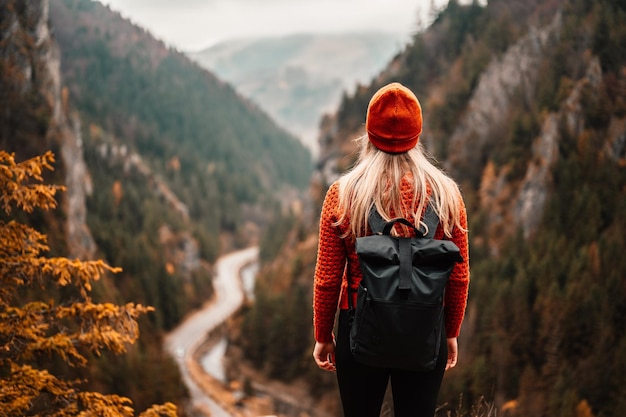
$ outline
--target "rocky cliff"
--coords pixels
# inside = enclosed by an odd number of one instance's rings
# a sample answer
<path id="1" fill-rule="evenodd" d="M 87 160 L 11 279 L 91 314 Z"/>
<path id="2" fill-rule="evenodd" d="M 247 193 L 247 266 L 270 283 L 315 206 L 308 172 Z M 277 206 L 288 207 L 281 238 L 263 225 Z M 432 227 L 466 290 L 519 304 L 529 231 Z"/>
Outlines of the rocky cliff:
<path id="1" fill-rule="evenodd" d="M 576 137 L 583 133 L 585 126 L 583 110 L 585 97 L 590 94 L 596 96 L 603 94 L 602 70 L 597 57 L 588 57 L 579 64 L 583 69 L 581 78 L 569 84 L 562 92 L 565 96 L 556 108 L 539 116 L 539 127 L 534 137 L 526 136 L 528 147 L 519 178 L 511 178 L 512 164 L 494 164 L 489 155 L 503 145 L 503 138 L 511 128 L 511 121 L 520 105 L 532 107 L 537 98 L 537 86 L 545 68 L 543 63 L 559 43 L 559 35 L 562 29 L 562 16 L 558 12 L 547 26 L 530 27 L 528 33 L 512 45 L 501 55 L 495 55 L 481 73 L 476 85 L 450 137 L 446 139 L 447 158 L 441 160 L 442 166 L 467 189 L 476 187 L 479 192 L 479 207 L 487 222 L 484 237 L 493 254 L 497 254 L 502 243 L 521 228 L 524 237 L 529 238 L 537 228 L 542 217 L 544 204 L 550 192 L 552 181 L 552 169 L 559 157 L 559 143 L 563 134 Z M 321 148 L 314 183 L 322 185 L 331 183 L 354 159 L 355 146 L 352 140 L 363 133 L 364 120 L 357 130 L 346 128 L 355 123 L 347 123 L 333 115 L 328 115 L 321 124 L 320 143 Z M 624 146 L 624 119 L 613 114 L 610 118 L 610 126 L 603 147 L 608 158 L 618 164 L 623 164 Z M 437 146 L 428 125 L 433 114 L 424 107 L 425 130 L 421 140 L 432 153 Z M 375 86 L 396 79 L 402 56 L 393 62 L 376 81 Z M 435 84 L 421 101 L 428 104 L 439 101 L 440 89 Z M 355 93 L 352 101 L 366 102 L 370 88 L 363 88 Z"/>
<path id="2" fill-rule="evenodd" d="M 59 209 L 46 212 L 36 212 L 27 217 L 29 224 L 45 232 L 51 249 L 48 255 L 91 260 L 102 257 L 102 248 L 97 246 L 93 232 L 87 224 L 89 214 L 93 222 L 93 212 L 88 213 L 88 200 L 94 197 L 94 190 L 105 195 L 107 190 L 95 190 L 92 173 L 103 166 L 87 166 L 83 139 L 84 129 L 77 109 L 73 106 L 69 91 L 64 85 L 61 69 L 61 55 L 50 22 L 48 1 L 0 1 L 0 148 L 14 153 L 19 162 L 52 149 L 56 157 L 55 170 L 45 180 L 64 186 L 64 192 L 57 194 Z M 125 392 L 138 407 L 146 407 L 164 395 L 178 404 L 185 396 L 175 365 L 160 348 L 160 333 L 147 321 L 141 326 L 146 332 L 124 357 L 107 356 L 90 362 L 90 369 L 72 370 L 74 377 L 89 380 L 83 386 L 105 391 L 114 388 Z M 195 287 L 202 296 L 210 296 L 210 272 L 200 262 L 198 242 L 191 234 L 170 230 L 165 223 L 159 231 L 158 244 L 166 273 L 178 272 L 189 287 L 193 277 L 203 276 L 204 287 Z M 122 299 L 138 301 L 135 295 L 117 281 L 106 275 L 94 287 L 93 298 L 106 297 L 111 303 Z M 155 181 L 152 192 L 176 210 L 182 211 L 186 209 L 163 181 Z M 142 379 L 153 380 L 156 373 L 165 386 L 168 393 L 138 390 L 132 384 L 141 384 Z M 143 172 L 147 184 L 154 175 L 134 154 L 129 154 L 124 162 Z M 119 381 L 134 372 L 142 374 L 133 383 L 121 388 Z M 114 154 L 105 156 L 113 161 Z M 181 218 L 185 219 L 185 213 L 179 213 Z M 155 370 L 151 364 L 158 364 Z"/>
<path id="3" fill-rule="evenodd" d="M 65 237 L 69 257 L 88 259 L 94 256 L 96 247 L 90 231 L 86 224 L 86 209 L 85 198 L 91 189 L 90 177 L 83 159 L 79 117 L 71 112 L 68 103 L 67 91 L 63 89 L 60 71 L 60 54 L 49 26 L 49 4 L 47 0 L 23 2 L 6 0 L 2 6 L 3 16 L 2 50 L 0 54 L 11 70 L 18 73 L 5 73 L 6 79 L 3 88 L 8 90 L 4 110 L 5 121 L 1 139 L 3 143 L 11 142 L 11 148 L 16 149 L 30 148 L 39 150 L 49 147 L 57 148 L 60 158 L 57 168 L 64 176 L 61 181 L 66 186 L 66 192 L 62 194 L 62 209 L 65 213 Z M 35 112 L 41 123 L 41 134 L 37 135 L 28 125 L 29 101 L 36 101 L 39 105 Z M 19 102 L 25 107 L 20 110 L 15 109 Z M 26 136 L 32 137 L 33 141 L 24 141 Z"/>

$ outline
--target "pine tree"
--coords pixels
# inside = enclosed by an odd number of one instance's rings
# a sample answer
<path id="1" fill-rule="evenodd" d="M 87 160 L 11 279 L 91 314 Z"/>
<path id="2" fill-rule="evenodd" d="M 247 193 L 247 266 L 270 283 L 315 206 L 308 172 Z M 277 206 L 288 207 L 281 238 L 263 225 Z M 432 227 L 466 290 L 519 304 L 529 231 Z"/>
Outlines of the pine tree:
<path id="1" fill-rule="evenodd" d="M 62 377 L 64 367 L 87 366 L 89 355 L 97 355 L 103 350 L 124 354 L 128 345 L 134 343 L 138 336 L 137 317 L 154 309 L 131 303 L 122 306 L 109 303 L 94 303 L 90 296 L 93 283 L 107 274 L 120 271 L 99 260 L 86 262 L 59 257 L 54 258 L 42 256 L 48 249 L 45 235 L 11 217 L 14 210 L 20 210 L 28 214 L 37 209 L 48 210 L 56 207 L 55 193 L 64 190 L 62 186 L 44 184 L 43 172 L 53 169 L 54 157 L 51 152 L 19 163 L 15 162 L 14 155 L 0 150 L 0 208 L 7 215 L 0 219 L 0 416 L 99 416 L 122 417 L 134 415 L 131 400 L 122 396 L 80 391 L 80 382 Z M 142 413 L 142 417 L 176 416 L 176 406 L 167 403 L 155 406 Z"/>

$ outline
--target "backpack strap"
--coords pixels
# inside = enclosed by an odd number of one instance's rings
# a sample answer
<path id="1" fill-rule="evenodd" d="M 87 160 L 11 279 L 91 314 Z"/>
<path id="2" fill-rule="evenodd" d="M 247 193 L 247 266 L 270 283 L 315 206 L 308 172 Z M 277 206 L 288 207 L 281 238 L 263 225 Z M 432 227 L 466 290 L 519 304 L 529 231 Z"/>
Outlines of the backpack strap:
<path id="1" fill-rule="evenodd" d="M 430 203 L 429 204 L 426 210 L 423 221 L 427 225 L 428 229 L 428 233 L 424 237 L 429 239 L 433 239 L 440 220 L 437 214 Z"/>
<path id="2" fill-rule="evenodd" d="M 431 204 L 429 202 L 424 215 L 423 222 L 427 225 L 429 233 L 425 234 L 422 228 L 416 230 L 415 226 L 403 218 L 395 218 L 386 223 L 373 204 L 368 219 L 370 228 L 373 234 L 388 234 L 395 223 L 399 222 L 415 229 L 417 235 L 421 234 L 425 238 L 431 239 L 433 238 L 439 223 L 439 219 Z"/>
<path id="3" fill-rule="evenodd" d="M 369 215 L 368 222 L 371 230 L 373 234 L 382 234 L 384 227 L 386 222 L 384 220 L 377 210 L 375 205 L 372 205 Z"/>

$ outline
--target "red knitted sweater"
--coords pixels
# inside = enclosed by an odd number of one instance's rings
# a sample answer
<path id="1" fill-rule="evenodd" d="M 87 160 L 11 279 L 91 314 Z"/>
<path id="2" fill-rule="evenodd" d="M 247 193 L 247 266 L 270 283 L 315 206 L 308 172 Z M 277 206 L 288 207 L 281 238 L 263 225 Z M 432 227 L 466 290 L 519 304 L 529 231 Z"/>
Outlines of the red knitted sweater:
<path id="1" fill-rule="evenodd" d="M 355 249 L 354 239 L 340 237 L 350 228 L 349 220 L 338 226 L 334 226 L 339 217 L 339 184 L 335 181 L 327 192 L 321 213 L 317 259 L 314 284 L 314 320 L 315 338 L 317 342 L 325 343 L 333 340 L 333 329 L 337 308 L 348 309 L 347 289 L 348 279 L 353 289 L 354 302 L 356 306 L 356 290 L 362 277 L 358 259 Z M 449 279 L 445 294 L 445 321 L 447 337 L 458 337 L 466 308 L 469 280 L 468 234 L 455 227 L 452 232 L 451 240 L 458 246 L 464 261 L 456 264 Z M 401 185 L 402 198 L 409 204 L 412 200 L 412 184 L 404 178 Z M 460 216 L 462 229 L 467 229 L 467 218 L 464 204 L 462 203 Z M 443 227 L 439 226 L 435 234 L 436 239 L 444 239 Z M 414 222 L 413 216 L 405 216 L 409 221 Z"/>

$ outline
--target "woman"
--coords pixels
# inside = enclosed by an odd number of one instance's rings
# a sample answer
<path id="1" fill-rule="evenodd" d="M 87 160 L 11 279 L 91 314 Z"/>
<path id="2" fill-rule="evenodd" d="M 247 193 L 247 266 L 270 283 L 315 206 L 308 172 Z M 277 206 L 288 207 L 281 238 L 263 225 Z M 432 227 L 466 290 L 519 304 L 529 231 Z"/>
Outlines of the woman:
<path id="1" fill-rule="evenodd" d="M 469 281 L 467 222 L 465 206 L 456 183 L 429 162 L 418 140 L 422 130 L 422 115 L 419 101 L 409 89 L 398 83 L 391 83 L 375 93 L 368 106 L 366 122 L 366 135 L 362 137 L 359 158 L 355 166 L 329 187 L 325 198 L 320 219 L 319 241 L 314 288 L 314 309 L 315 345 L 313 355 L 318 367 L 328 371 L 336 371 L 342 404 L 345 417 L 379 417 L 387 384 L 391 380 L 395 417 L 433 416 L 444 371 L 455 366 L 457 362 L 457 340 L 465 311 Z M 355 249 L 355 238 L 369 234 L 368 215 L 373 204 L 385 220 L 400 216 L 409 219 L 419 230 L 422 217 L 429 202 L 440 219 L 435 235 L 435 239 L 450 239 L 458 246 L 464 261 L 456 264 L 447 284 L 444 303 L 447 344 L 443 342 L 434 371 L 420 372 L 369 367 L 355 361 L 350 351 L 348 315 L 348 282 L 353 289 L 350 293 L 356 306 L 356 290 L 362 277 Z M 337 305 L 340 309 L 336 345 L 333 330 Z M 408 236 L 415 232 L 396 226 L 395 232 Z"/>

